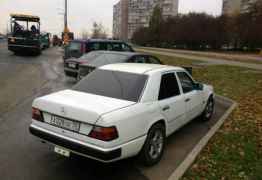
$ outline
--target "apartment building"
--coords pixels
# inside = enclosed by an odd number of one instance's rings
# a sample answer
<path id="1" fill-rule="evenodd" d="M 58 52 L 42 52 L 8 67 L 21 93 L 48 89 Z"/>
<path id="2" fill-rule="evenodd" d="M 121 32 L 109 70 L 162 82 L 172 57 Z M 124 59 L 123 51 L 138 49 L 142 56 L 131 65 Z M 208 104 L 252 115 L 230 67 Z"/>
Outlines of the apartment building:
<path id="1" fill-rule="evenodd" d="M 118 3 L 114 5 L 113 10 L 113 34 L 114 38 L 119 39 L 121 38 L 121 2 L 118 2 Z"/>
<path id="2" fill-rule="evenodd" d="M 260 1 L 258 0 L 242 0 L 241 8 L 241 12 L 244 13 L 244 12 L 248 12 L 248 11 L 250 7 L 251 6 L 253 5 L 251 4 L 257 3 L 255 2 Z M 261 1 L 262 1 L 262 0 L 260 0 Z"/>
<path id="3" fill-rule="evenodd" d="M 240 13 L 241 7 L 241 1 L 243 0 L 223 0 L 223 6 L 222 13 L 225 15 L 231 15 Z"/>
<path id="4" fill-rule="evenodd" d="M 222 13 L 226 15 L 231 15 L 241 13 L 247 12 L 250 6 L 259 0 L 223 0 L 223 8 Z"/>
<path id="5" fill-rule="evenodd" d="M 148 27 L 151 15 L 155 6 L 158 5 L 162 8 L 164 18 L 176 15 L 178 12 L 178 0 L 119 0 L 121 1 L 114 6 L 113 27 L 113 34 L 114 38 L 117 38 L 125 40 L 129 40 L 132 38 L 133 34 L 138 28 L 143 27 Z"/>

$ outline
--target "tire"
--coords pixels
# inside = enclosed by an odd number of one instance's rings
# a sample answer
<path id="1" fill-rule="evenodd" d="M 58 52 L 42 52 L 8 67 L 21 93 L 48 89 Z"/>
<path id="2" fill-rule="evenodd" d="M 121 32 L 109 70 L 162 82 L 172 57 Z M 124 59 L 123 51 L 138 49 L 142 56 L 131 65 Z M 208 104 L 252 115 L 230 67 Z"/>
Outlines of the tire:
<path id="1" fill-rule="evenodd" d="M 144 165 L 148 166 L 152 166 L 159 162 L 161 159 L 163 155 L 165 146 L 165 127 L 161 124 L 159 123 L 152 126 L 148 133 L 147 138 L 143 147 L 140 153 L 140 159 Z"/>
<path id="2" fill-rule="evenodd" d="M 214 108 L 214 100 L 212 96 L 210 97 L 209 98 L 207 102 L 207 104 L 205 108 L 205 109 L 201 115 L 201 120 L 203 121 L 207 121 L 211 120 L 212 116 L 213 116 Z"/>

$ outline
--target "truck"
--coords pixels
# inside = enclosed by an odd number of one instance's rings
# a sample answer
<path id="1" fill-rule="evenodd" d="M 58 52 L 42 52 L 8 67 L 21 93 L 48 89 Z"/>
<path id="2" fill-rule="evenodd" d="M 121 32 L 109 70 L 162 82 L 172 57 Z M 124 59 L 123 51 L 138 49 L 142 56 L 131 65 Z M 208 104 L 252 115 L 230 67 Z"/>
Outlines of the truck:
<path id="1" fill-rule="evenodd" d="M 46 49 L 50 47 L 51 41 L 51 34 L 47 32 L 44 32 L 40 34 L 41 40 L 40 38 L 41 43 L 41 47 L 44 49 Z"/>
<path id="2" fill-rule="evenodd" d="M 36 16 L 21 14 L 10 14 L 10 20 L 11 32 L 8 38 L 8 49 L 14 53 L 27 52 L 39 54 L 41 54 L 42 48 L 43 50 L 42 36 L 40 32 L 40 17 Z"/>

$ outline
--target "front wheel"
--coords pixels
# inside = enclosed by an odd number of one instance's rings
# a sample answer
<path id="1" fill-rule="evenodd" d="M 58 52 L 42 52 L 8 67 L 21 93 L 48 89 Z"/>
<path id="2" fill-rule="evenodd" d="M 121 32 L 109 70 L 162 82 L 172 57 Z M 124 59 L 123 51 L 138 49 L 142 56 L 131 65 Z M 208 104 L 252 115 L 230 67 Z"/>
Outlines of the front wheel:
<path id="1" fill-rule="evenodd" d="M 208 121 L 212 118 L 214 110 L 214 101 L 213 97 L 210 97 L 208 100 L 207 104 L 204 111 L 201 116 L 201 119 L 204 121 Z"/>
<path id="2" fill-rule="evenodd" d="M 165 143 L 165 129 L 163 125 L 159 123 L 155 125 L 149 130 L 147 138 L 143 147 L 140 153 L 140 157 L 143 163 L 147 166 L 151 166 L 157 163 L 161 160 L 164 151 Z"/>

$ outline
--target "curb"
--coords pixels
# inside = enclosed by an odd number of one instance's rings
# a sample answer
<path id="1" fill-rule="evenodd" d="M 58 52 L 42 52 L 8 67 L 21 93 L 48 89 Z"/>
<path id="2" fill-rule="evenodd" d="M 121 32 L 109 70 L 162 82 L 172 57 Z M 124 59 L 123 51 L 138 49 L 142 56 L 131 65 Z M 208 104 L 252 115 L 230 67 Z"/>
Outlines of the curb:
<path id="1" fill-rule="evenodd" d="M 185 159 L 178 167 L 169 177 L 168 180 L 179 180 L 184 174 L 191 165 L 202 150 L 217 131 L 220 128 L 231 113 L 237 106 L 237 103 L 229 98 L 218 95 L 214 96 L 223 101 L 225 101 L 223 100 L 233 103 L 230 107 L 225 113 L 217 122 L 208 132 L 199 142 L 187 156 Z"/>

